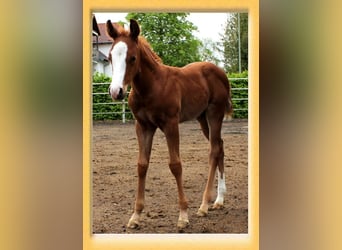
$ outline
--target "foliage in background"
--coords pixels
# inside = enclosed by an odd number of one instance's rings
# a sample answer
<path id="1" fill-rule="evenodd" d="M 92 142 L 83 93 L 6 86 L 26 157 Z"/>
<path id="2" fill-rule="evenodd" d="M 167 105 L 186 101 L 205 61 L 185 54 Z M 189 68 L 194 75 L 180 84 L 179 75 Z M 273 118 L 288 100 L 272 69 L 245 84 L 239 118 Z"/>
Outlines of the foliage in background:
<path id="1" fill-rule="evenodd" d="M 236 72 L 237 73 L 228 73 L 228 77 L 231 78 L 248 78 L 248 72 L 249 71 L 245 70 L 240 73 Z"/>
<path id="2" fill-rule="evenodd" d="M 228 77 L 230 80 L 232 90 L 233 106 L 234 109 L 233 118 L 248 118 L 248 99 L 246 100 L 244 99 L 248 98 L 248 89 L 244 90 L 235 90 L 232 88 L 248 88 L 248 76 L 248 71 L 244 71 L 240 73 L 236 73 L 228 74 Z M 233 79 L 235 78 L 247 78 L 247 79 Z M 244 110 L 239 110 L 241 109 L 246 109 Z"/>
<path id="3" fill-rule="evenodd" d="M 193 23 L 187 20 L 188 13 L 129 13 L 126 18 L 127 20 L 134 19 L 138 21 L 140 25 L 142 34 L 151 45 L 153 49 L 161 58 L 166 65 L 181 67 L 189 63 L 201 60 L 200 59 L 199 48 L 201 41 L 194 37 L 193 32 L 198 29 Z"/>
<path id="4" fill-rule="evenodd" d="M 222 43 L 224 52 L 224 68 L 226 72 L 239 72 L 239 57 L 238 34 L 238 15 L 240 14 L 240 31 L 241 53 L 241 71 L 248 70 L 248 13 L 247 13 L 234 13 L 228 16 L 226 24 L 224 33 L 222 36 Z"/>
<path id="5" fill-rule="evenodd" d="M 199 51 L 201 59 L 200 61 L 207 61 L 215 64 L 216 65 L 220 65 L 221 60 L 218 56 L 221 52 L 219 45 L 219 43 L 213 41 L 212 39 L 208 38 L 203 38 L 205 39 L 201 40 L 201 44 L 199 47 Z"/>
<path id="6" fill-rule="evenodd" d="M 93 76 L 93 83 L 100 83 L 111 82 L 111 77 L 109 77 L 102 73 L 96 72 L 95 73 Z"/>

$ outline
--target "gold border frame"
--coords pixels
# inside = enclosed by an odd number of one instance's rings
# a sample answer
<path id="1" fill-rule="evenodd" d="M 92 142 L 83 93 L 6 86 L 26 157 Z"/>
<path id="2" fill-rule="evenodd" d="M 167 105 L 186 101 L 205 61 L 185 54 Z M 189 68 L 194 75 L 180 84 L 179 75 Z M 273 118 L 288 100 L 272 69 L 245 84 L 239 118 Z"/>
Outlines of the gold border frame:
<path id="1" fill-rule="evenodd" d="M 128 0 L 124 1 L 84 0 L 83 5 L 83 246 L 83 250 L 130 249 L 199 249 L 254 249 L 259 249 L 259 0 L 217 0 L 213 1 L 203 0 L 171 0 L 167 1 L 155 0 L 146 1 Z M 248 234 L 151 234 L 92 234 L 91 229 L 91 136 L 91 105 L 90 101 L 91 91 L 91 81 L 90 77 L 91 65 L 91 17 L 92 12 L 99 11 L 116 11 L 120 12 L 133 11 L 162 11 L 165 10 L 199 12 L 219 12 L 248 11 L 249 17 L 249 134 L 248 160 L 249 164 L 248 207 Z"/>

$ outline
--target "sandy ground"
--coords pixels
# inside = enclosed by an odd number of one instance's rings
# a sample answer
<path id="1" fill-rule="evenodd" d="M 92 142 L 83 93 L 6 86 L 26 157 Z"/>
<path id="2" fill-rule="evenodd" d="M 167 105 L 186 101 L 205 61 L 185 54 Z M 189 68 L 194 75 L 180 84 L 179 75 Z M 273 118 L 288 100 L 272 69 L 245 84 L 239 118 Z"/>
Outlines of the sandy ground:
<path id="1" fill-rule="evenodd" d="M 138 150 L 134 122 L 123 124 L 119 122 L 94 122 L 92 134 L 92 152 L 93 156 L 92 163 L 93 170 L 92 177 L 93 233 L 177 233 L 177 221 L 179 213 L 178 206 L 178 197 L 175 179 L 168 168 L 168 154 L 165 137 L 161 131 L 157 130 L 154 139 L 151 158 L 146 183 L 146 194 L 145 208 L 141 218 L 141 224 L 139 229 L 127 229 L 126 225 L 133 211 L 137 182 L 137 175 L 136 166 Z M 227 191 L 225 198 L 225 204 L 223 209 L 210 211 L 207 217 L 198 217 L 196 213 L 200 205 L 208 174 L 208 164 L 209 144 L 203 135 L 197 122 L 187 122 L 180 125 L 180 149 L 183 168 L 184 189 L 189 203 L 189 214 L 190 226 L 183 231 L 187 233 L 248 233 L 248 120 L 234 120 L 223 123 L 222 134 L 225 151 L 225 167 Z"/>

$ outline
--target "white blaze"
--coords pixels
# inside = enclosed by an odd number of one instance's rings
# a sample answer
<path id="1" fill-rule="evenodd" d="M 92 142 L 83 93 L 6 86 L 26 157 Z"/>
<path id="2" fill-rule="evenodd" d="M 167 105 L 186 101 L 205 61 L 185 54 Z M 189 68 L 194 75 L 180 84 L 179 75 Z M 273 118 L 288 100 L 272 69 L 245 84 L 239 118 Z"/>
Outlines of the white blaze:
<path id="1" fill-rule="evenodd" d="M 112 81 L 110 85 L 110 93 L 115 99 L 121 90 L 119 89 L 123 89 L 123 82 L 126 70 L 126 62 L 127 52 L 128 48 L 126 43 L 119 41 L 113 48 L 111 52 L 112 60 L 112 66 L 113 70 L 112 77 Z"/>

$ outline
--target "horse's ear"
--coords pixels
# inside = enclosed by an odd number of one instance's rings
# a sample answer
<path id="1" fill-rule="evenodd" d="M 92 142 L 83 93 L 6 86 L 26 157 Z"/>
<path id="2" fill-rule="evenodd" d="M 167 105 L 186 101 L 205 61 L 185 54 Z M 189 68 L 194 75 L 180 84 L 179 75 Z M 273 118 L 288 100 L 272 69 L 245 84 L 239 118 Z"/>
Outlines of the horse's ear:
<path id="1" fill-rule="evenodd" d="M 139 25 L 136 20 L 132 19 L 130 19 L 130 36 L 133 40 L 137 40 L 138 37 L 140 33 L 140 30 Z"/>
<path id="2" fill-rule="evenodd" d="M 113 25 L 111 21 L 112 20 L 108 20 L 106 24 L 107 33 L 111 38 L 116 39 L 118 36 L 119 35 L 118 32 Z"/>

